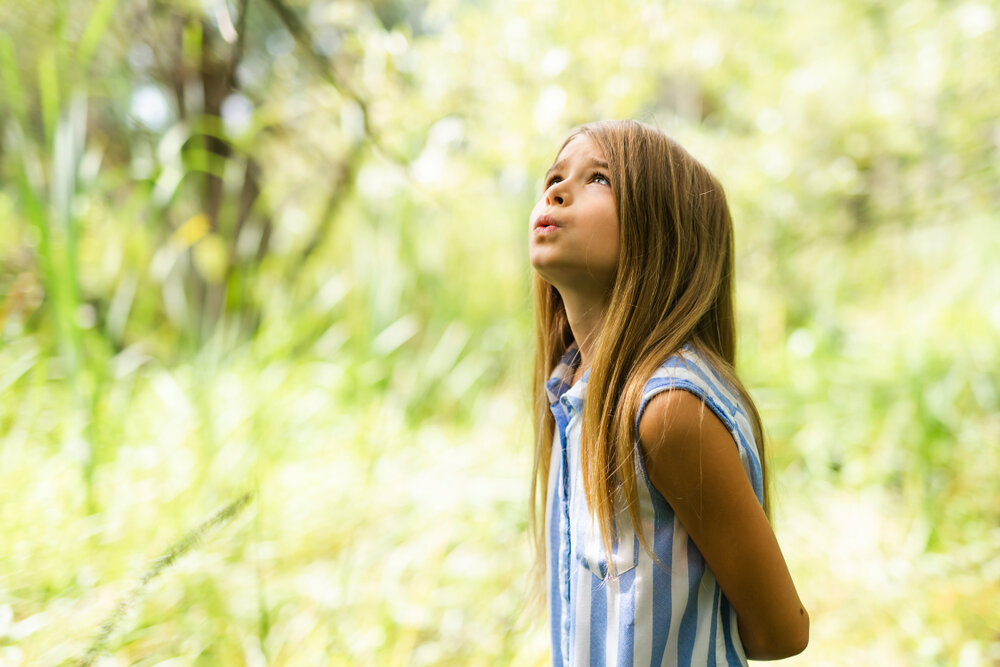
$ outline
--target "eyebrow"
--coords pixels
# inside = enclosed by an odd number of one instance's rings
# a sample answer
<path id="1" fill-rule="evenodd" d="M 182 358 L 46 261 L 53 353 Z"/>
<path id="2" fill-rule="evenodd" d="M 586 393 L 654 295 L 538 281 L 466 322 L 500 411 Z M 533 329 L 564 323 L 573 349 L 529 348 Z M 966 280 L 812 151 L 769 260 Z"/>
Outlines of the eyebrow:
<path id="1" fill-rule="evenodd" d="M 605 161 L 592 156 L 588 161 L 589 165 L 597 166 L 609 170 L 609 164 Z M 566 158 L 558 161 L 546 172 L 544 181 L 545 179 L 546 181 L 551 173 L 564 167 L 566 163 Z"/>

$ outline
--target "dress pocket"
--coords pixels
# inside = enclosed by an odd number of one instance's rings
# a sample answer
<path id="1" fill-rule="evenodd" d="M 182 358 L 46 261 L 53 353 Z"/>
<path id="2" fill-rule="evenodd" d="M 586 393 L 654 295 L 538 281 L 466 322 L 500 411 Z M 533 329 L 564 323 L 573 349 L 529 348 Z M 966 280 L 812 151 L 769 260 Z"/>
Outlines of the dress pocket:
<path id="1" fill-rule="evenodd" d="M 617 517 L 616 521 L 617 535 L 613 543 L 613 553 L 610 568 L 605 548 L 595 521 L 588 521 L 588 527 L 581 536 L 580 547 L 577 552 L 580 564 L 601 580 L 622 575 L 637 566 L 639 546 L 629 519 L 626 515 Z"/>

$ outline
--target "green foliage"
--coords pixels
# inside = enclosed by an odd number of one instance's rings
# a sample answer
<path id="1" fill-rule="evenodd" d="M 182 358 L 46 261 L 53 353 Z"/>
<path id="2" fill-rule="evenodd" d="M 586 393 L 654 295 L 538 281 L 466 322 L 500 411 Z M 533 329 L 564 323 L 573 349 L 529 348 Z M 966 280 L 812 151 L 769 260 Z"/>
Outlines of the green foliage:
<path id="1" fill-rule="evenodd" d="M 760 402 L 774 462 L 778 536 L 813 619 L 813 640 L 802 664 L 989 664 L 997 659 L 1000 523 L 1000 313 L 999 160 L 997 7 L 987 4 L 847 2 L 796 7 L 754 3 L 315 2 L 234 0 L 218 3 L 98 0 L 76 3 L 0 3 L 0 543 L 0 663 L 45 665 L 78 659 L 146 564 L 213 508 L 251 488 L 260 489 L 252 510 L 165 570 L 108 640 L 108 664 L 155 663 L 172 657 L 189 664 L 540 664 L 547 654 L 544 615 L 527 608 L 528 379 L 532 339 L 525 220 L 556 149 L 572 125 L 603 117 L 633 117 L 663 127 L 709 165 L 726 185 L 737 228 L 742 375 Z"/>

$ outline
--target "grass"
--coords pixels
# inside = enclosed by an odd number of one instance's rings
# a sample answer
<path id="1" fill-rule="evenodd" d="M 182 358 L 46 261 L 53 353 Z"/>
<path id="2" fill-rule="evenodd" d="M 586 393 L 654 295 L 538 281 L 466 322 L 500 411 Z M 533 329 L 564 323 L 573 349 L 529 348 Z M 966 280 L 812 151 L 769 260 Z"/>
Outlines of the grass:
<path id="1" fill-rule="evenodd" d="M 284 373 L 229 367 L 195 385 L 191 367 L 151 370 L 137 380 L 121 429 L 127 441 L 94 471 L 100 512 L 88 515 L 80 469 L 66 455 L 56 422 L 45 420 L 43 405 L 15 416 L 12 434 L 27 420 L 34 432 L 4 441 L 2 482 L 5 541 L 14 547 L 3 554 L 1 607 L 11 612 L 0 650 L 9 664 L 55 665 L 77 658 L 106 639 L 110 664 L 150 664 L 177 657 L 185 664 L 354 664 L 375 659 L 380 664 L 536 662 L 545 654 L 544 640 L 521 616 L 528 556 L 524 528 L 527 452 L 510 444 L 526 441 L 524 414 L 506 392 L 486 401 L 491 418 L 470 430 L 429 422 L 416 429 L 405 427 L 403 411 L 388 403 L 339 412 L 330 408 L 325 365 L 302 365 Z M 248 483 L 259 487 L 259 498 L 228 526 L 220 527 L 166 570 L 163 556 L 151 570 L 147 564 L 207 513 Z M 93 639 L 110 614 L 119 628 Z M 122 613 L 121 600 L 136 600 L 134 612 Z M 211 396 L 211 405 L 200 411 L 193 405 Z"/>
<path id="2" fill-rule="evenodd" d="M 58 665 L 76 661 L 107 640 L 99 665 L 210 664 L 244 665 L 355 664 L 445 665 L 546 664 L 547 636 L 544 616 L 526 614 L 528 551 L 525 535 L 528 426 L 525 395 L 516 387 L 501 385 L 477 398 L 483 418 L 463 427 L 444 419 L 408 426 L 404 407 L 388 400 L 334 409 L 328 364 L 314 362 L 258 367 L 250 356 L 233 355 L 208 374 L 183 363 L 172 369 L 150 366 L 112 388 L 127 393 L 118 428 L 125 438 L 114 454 L 95 467 L 98 513 L 88 513 L 83 479 L 59 421 L 59 404 L 71 404 L 70 389 L 31 369 L 9 386 L 1 415 L 8 427 L 0 455 L 0 498 L 5 548 L 0 565 L 0 657 L 9 665 Z M 992 601 L 1000 594 L 1000 532 L 988 529 L 964 547 L 926 552 L 927 524 L 893 493 L 870 484 L 857 491 L 787 470 L 777 486 L 776 530 L 813 622 L 810 648 L 788 664 L 835 665 L 881 660 L 886 665 L 990 664 L 997 650 Z M 229 525 L 220 525 L 198 543 L 177 538 L 249 485 L 260 493 Z M 102 620 L 111 618 L 117 627 L 101 635 Z"/>

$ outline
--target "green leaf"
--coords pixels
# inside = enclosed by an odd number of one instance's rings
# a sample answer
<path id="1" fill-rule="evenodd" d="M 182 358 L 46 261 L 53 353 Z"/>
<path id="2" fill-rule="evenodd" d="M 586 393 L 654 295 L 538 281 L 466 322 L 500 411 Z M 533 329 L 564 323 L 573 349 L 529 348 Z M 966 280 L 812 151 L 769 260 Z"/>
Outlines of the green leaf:
<path id="1" fill-rule="evenodd" d="M 107 30 L 107 26 L 113 11 L 117 4 L 117 0 L 101 0 L 91 15 L 78 46 L 77 55 L 78 68 L 82 72 L 86 71 L 95 50 Z"/>
<path id="2" fill-rule="evenodd" d="M 12 112 L 19 123 L 24 124 L 25 118 L 25 105 L 23 88 L 17 66 L 13 44 L 9 36 L 5 33 L 0 32 L 0 76 L 3 80 L 3 88 L 6 105 Z"/>
<path id="3" fill-rule="evenodd" d="M 58 69 L 56 55 L 54 49 L 50 47 L 43 52 L 38 61 L 38 72 L 39 94 L 46 139 L 51 140 L 55 133 L 59 117 L 60 102 Z"/>

